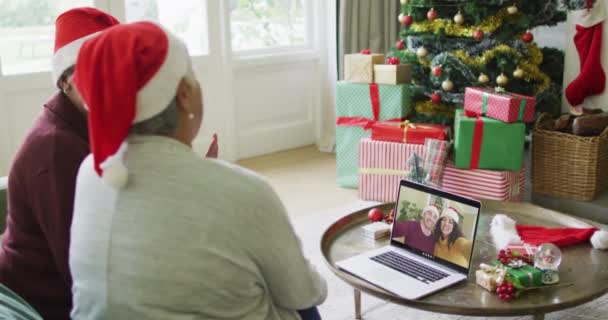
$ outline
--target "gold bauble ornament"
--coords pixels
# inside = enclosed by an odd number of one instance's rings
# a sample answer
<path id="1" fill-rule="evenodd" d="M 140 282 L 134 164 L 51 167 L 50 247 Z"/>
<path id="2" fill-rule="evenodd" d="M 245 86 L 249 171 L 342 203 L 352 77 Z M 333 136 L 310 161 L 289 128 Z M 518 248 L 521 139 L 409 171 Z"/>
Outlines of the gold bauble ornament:
<path id="1" fill-rule="evenodd" d="M 524 70 L 522 70 L 522 69 L 518 67 L 513 73 L 513 76 L 518 79 L 522 79 L 523 78 L 525 74 Z"/>
<path id="2" fill-rule="evenodd" d="M 419 58 L 423 58 L 427 56 L 429 53 L 427 49 L 424 47 L 422 46 L 417 49 L 416 54 Z"/>
<path id="3" fill-rule="evenodd" d="M 508 84 L 509 80 L 507 76 L 504 75 L 504 73 L 500 73 L 502 74 L 498 76 L 496 80 L 496 82 L 499 86 L 504 87 Z"/>
<path id="4" fill-rule="evenodd" d="M 486 74 L 482 73 L 481 73 L 478 78 L 479 83 L 483 84 L 487 84 L 489 82 L 489 78 Z"/>
<path id="5" fill-rule="evenodd" d="M 403 13 L 400 13 L 398 17 L 398 21 L 401 25 L 403 23 L 404 15 Z"/>
<path id="6" fill-rule="evenodd" d="M 516 14 L 517 12 L 518 14 L 518 9 L 516 5 L 512 5 L 507 8 L 507 12 L 512 15 Z"/>
<path id="7" fill-rule="evenodd" d="M 453 19 L 456 24 L 461 25 L 464 23 L 464 17 L 460 11 L 458 11 L 458 12 L 454 17 Z"/>
<path id="8" fill-rule="evenodd" d="M 401 5 L 407 5 L 409 1 L 410 0 L 400 0 Z"/>
<path id="9" fill-rule="evenodd" d="M 442 89 L 446 91 L 452 91 L 454 87 L 454 85 L 452 81 L 448 79 L 442 82 Z"/>

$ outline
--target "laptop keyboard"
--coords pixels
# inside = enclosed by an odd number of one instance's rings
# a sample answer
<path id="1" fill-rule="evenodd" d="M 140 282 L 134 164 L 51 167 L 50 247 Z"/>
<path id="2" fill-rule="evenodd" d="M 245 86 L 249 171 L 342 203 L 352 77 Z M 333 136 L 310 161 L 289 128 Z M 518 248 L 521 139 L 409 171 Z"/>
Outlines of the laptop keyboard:
<path id="1" fill-rule="evenodd" d="M 447 274 L 431 267 L 391 251 L 386 252 L 370 258 L 372 260 L 411 277 L 428 284 L 432 283 L 447 277 Z"/>

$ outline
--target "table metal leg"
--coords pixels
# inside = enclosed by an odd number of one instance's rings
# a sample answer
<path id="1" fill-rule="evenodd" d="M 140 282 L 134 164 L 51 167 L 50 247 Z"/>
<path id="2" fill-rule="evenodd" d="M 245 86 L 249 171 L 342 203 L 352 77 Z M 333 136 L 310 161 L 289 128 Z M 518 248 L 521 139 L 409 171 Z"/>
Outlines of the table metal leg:
<path id="1" fill-rule="evenodd" d="M 543 320 L 545 319 L 545 315 L 543 314 L 536 314 L 534 315 L 533 316 L 533 320 Z"/>
<path id="2" fill-rule="evenodd" d="M 355 319 L 360 320 L 362 319 L 361 314 L 361 291 L 357 289 L 354 289 L 354 293 L 355 313 Z"/>

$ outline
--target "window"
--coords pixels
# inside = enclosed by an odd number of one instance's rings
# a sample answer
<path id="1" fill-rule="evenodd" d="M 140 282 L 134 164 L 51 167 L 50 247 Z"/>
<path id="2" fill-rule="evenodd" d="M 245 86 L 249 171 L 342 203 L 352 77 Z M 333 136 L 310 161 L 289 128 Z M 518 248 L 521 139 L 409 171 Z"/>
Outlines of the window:
<path id="1" fill-rule="evenodd" d="M 207 40 L 206 5 L 206 0 L 125 0 L 126 12 L 126 18 L 127 22 L 143 20 L 148 20 L 155 21 L 161 24 L 181 38 L 187 44 L 190 55 L 201 55 L 207 53 Z"/>
<path id="2" fill-rule="evenodd" d="M 306 13 L 305 0 L 231 0 L 231 40 L 233 51 L 239 51 L 252 50 L 277 47 L 283 47 L 303 45 L 307 42 Z"/>
<path id="3" fill-rule="evenodd" d="M 69 9 L 76 7 L 93 5 L 93 0 L 0 0 L 0 57 L 0 63 L 2 74 L 6 75 L 44 71 L 50 70 L 54 46 L 55 19 L 61 13 Z"/>

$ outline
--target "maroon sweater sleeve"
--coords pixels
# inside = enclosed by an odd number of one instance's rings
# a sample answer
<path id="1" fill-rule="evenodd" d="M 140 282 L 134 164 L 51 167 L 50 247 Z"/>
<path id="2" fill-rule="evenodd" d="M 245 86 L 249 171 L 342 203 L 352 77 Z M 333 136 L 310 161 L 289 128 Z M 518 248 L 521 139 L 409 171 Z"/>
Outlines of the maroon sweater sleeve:
<path id="1" fill-rule="evenodd" d="M 51 163 L 47 164 L 46 169 L 38 173 L 36 189 L 36 205 L 33 209 L 42 231 L 47 241 L 54 263 L 69 287 L 71 287 L 71 277 L 68 260 L 70 232 L 73 210 L 74 196 L 77 173 L 81 162 L 88 153 L 88 149 L 81 147 L 82 143 L 69 136 L 58 136 L 54 143 L 56 142 L 55 151 L 51 158 Z"/>

